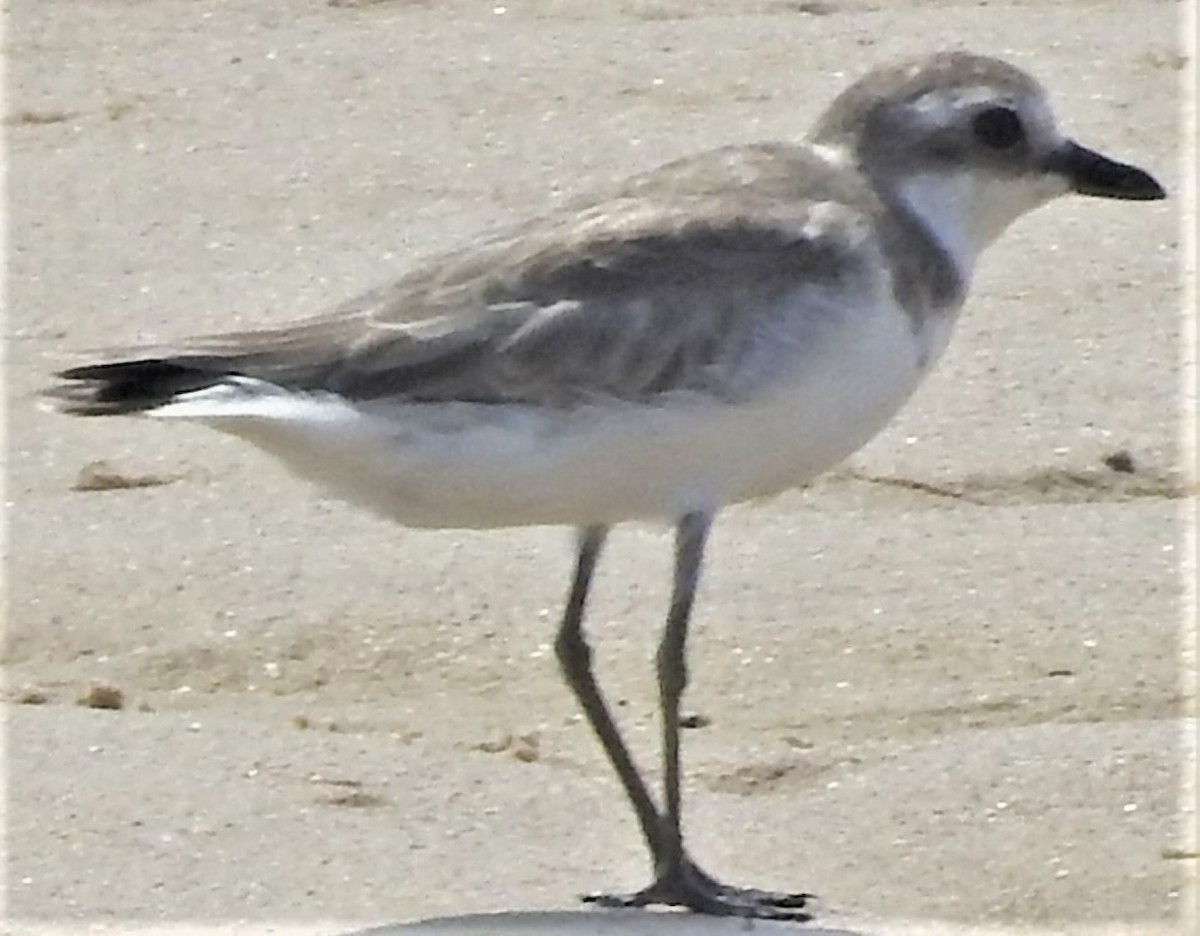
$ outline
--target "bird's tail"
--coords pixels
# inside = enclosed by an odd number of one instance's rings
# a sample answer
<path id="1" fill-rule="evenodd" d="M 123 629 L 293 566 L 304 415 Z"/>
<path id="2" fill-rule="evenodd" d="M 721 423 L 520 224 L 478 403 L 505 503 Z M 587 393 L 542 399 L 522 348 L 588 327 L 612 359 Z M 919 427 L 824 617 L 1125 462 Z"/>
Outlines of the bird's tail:
<path id="1" fill-rule="evenodd" d="M 225 383 L 238 372 L 229 359 L 216 356 L 153 357 L 88 364 L 63 370 L 56 375 L 63 381 L 43 392 L 56 409 L 69 414 L 88 416 L 123 415 L 147 412 L 171 403 L 181 396 Z"/>

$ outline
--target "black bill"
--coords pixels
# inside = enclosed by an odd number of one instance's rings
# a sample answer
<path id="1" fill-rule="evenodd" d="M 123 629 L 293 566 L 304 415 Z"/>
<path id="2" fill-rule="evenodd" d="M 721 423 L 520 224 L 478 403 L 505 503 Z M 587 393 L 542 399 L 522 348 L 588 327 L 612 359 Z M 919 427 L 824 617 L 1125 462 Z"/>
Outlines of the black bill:
<path id="1" fill-rule="evenodd" d="M 1136 167 L 1118 162 L 1071 141 L 1067 141 L 1049 160 L 1049 168 L 1064 175 L 1075 192 L 1086 195 L 1127 200 L 1158 200 L 1166 197 L 1166 193 L 1162 186 L 1148 173 Z"/>

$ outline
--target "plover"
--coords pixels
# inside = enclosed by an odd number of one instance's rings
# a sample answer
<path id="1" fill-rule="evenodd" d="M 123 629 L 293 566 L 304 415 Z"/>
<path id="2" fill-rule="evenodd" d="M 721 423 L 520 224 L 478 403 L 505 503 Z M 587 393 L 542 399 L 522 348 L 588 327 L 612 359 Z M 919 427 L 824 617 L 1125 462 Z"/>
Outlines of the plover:
<path id="1" fill-rule="evenodd" d="M 631 801 L 653 861 L 653 881 L 638 893 L 587 897 L 607 906 L 675 905 L 710 914 L 805 919 L 807 895 L 728 886 L 707 875 L 685 850 L 681 829 L 679 708 L 687 681 L 685 642 L 709 527 L 721 507 L 799 487 L 851 454 L 881 430 L 910 396 L 946 346 L 981 251 L 1020 215 L 1068 191 L 1115 199 L 1160 200 L 1165 192 L 1148 173 L 1085 149 L 1059 131 L 1042 87 L 1022 70 L 993 58 L 952 51 L 876 70 L 841 93 L 802 142 L 728 146 L 678 161 L 442 256 L 324 316 L 272 329 L 197 338 L 171 345 L 118 350 L 60 373 L 64 381 L 49 391 L 63 411 L 83 415 L 131 414 L 198 422 L 247 440 L 335 495 L 407 525 L 461 529 L 561 523 L 577 529 L 577 558 L 555 648 L 561 668 Z M 640 775 L 594 679 L 582 622 L 592 575 L 610 526 L 633 519 L 669 520 L 676 528 L 673 592 L 657 656 L 662 724 L 663 790 L 658 802 Z"/>

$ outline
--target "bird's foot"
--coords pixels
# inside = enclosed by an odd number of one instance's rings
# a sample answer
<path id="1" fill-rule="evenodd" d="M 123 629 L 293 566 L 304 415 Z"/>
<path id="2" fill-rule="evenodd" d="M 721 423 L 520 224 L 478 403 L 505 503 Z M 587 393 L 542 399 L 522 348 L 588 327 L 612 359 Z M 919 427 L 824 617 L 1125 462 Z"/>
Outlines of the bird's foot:
<path id="1" fill-rule="evenodd" d="M 717 916 L 734 916 L 752 919 L 804 921 L 812 920 L 812 914 L 805 909 L 815 897 L 807 893 L 786 893 L 730 886 L 717 881 L 685 857 L 679 868 L 666 870 L 653 884 L 632 894 L 594 894 L 583 897 L 585 902 L 611 908 L 645 907 L 654 905 L 684 907 L 695 912 Z"/>

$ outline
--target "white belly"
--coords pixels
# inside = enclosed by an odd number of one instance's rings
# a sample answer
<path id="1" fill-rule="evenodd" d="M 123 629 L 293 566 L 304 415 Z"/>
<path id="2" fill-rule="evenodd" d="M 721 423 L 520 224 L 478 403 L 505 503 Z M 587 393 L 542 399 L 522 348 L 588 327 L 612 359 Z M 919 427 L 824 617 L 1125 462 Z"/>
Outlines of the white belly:
<path id="1" fill-rule="evenodd" d="M 240 379 L 237 386 L 203 391 L 159 410 L 157 415 L 198 419 L 249 441 L 283 460 L 293 471 L 337 496 L 411 526 L 472 528 L 545 524 L 610 524 L 634 518 L 673 519 L 683 513 L 773 494 L 802 484 L 846 458 L 882 429 L 918 385 L 921 373 L 919 349 L 906 319 L 889 311 L 841 325 L 810 345 L 755 399 L 734 405 L 694 395 L 676 397 L 660 406 L 608 401 L 563 412 L 525 405 L 372 403 L 367 409 L 334 396 L 293 395 L 260 381 Z"/>

